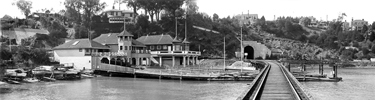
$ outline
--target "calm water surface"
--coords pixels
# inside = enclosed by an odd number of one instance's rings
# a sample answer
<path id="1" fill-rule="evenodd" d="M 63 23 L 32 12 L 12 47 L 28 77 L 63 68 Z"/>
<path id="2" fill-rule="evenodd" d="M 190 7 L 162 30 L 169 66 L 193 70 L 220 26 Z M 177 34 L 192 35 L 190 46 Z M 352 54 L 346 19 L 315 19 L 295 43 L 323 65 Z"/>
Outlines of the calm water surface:
<path id="1" fill-rule="evenodd" d="M 0 94 L 0 100 L 232 100 L 236 99 L 239 95 L 250 82 L 219 82 L 197 81 L 162 80 L 154 79 L 131 78 L 117 77 L 99 77 L 95 78 L 72 81 L 45 82 L 19 85 L 2 85 L 0 88 L 10 88 L 14 91 L 10 93 Z M 343 81 L 339 82 L 300 82 L 314 99 L 321 100 L 374 100 L 375 94 L 375 68 L 340 68 L 338 76 L 343 78 Z M 306 70 L 318 74 L 318 68 L 313 69 L 309 68 Z M 329 76 L 331 76 L 330 71 L 331 71 L 330 67 L 324 71 Z"/>
<path id="2" fill-rule="evenodd" d="M 69 81 L 47 82 L 36 83 L 19 85 L 4 85 L 0 87 L 5 88 L 10 88 L 14 91 L 10 93 L 0 94 L 0 100 L 231 100 L 236 99 L 239 95 L 250 82 L 220 82 L 198 81 L 189 81 L 169 80 L 147 79 L 137 78 L 111 77 L 97 77 L 97 78 L 77 80 L 78 81 Z"/>
<path id="3" fill-rule="evenodd" d="M 310 95 L 314 97 L 314 99 L 321 100 L 375 100 L 375 68 L 339 68 L 338 71 L 338 76 L 343 78 L 343 81 L 339 82 L 301 82 L 302 85 L 309 91 Z M 329 73 L 333 69 L 325 69 L 324 73 L 328 75 L 329 76 L 333 76 Z M 314 69 L 307 69 L 309 72 L 309 70 L 318 73 L 318 69 L 316 68 Z"/>

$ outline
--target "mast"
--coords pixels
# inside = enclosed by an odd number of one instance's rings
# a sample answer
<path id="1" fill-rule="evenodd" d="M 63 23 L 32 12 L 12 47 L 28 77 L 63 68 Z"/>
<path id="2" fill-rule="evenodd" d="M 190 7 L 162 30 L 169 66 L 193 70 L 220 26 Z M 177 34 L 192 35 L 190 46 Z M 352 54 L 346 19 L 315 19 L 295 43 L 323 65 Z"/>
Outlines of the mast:
<path id="1" fill-rule="evenodd" d="M 224 54 L 223 52 L 224 60 L 224 72 L 225 70 L 226 65 L 225 60 L 226 60 L 225 57 L 226 59 L 225 54 L 225 50 L 226 52 L 225 47 L 225 34 L 224 36 Z"/>

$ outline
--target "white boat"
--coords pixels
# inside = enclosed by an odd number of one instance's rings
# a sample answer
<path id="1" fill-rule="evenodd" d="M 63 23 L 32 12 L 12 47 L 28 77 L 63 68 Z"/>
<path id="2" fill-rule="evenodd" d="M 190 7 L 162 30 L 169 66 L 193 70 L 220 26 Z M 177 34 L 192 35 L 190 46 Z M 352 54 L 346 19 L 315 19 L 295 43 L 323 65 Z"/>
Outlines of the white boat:
<path id="1" fill-rule="evenodd" d="M 30 83 L 38 82 L 40 80 L 33 78 L 27 78 L 22 81 L 24 81 Z"/>
<path id="2" fill-rule="evenodd" d="M 27 74 L 25 73 L 27 72 L 22 69 L 6 69 L 5 76 L 18 77 L 26 77 Z"/>
<path id="3" fill-rule="evenodd" d="M 95 76 L 85 74 L 81 74 L 82 77 L 87 78 L 93 78 Z"/>
<path id="4" fill-rule="evenodd" d="M 226 66 L 225 69 L 228 70 L 246 70 L 244 71 L 249 70 L 255 70 L 257 69 L 253 66 L 252 65 L 251 63 L 247 62 L 239 61 L 234 62 L 231 66 Z"/>

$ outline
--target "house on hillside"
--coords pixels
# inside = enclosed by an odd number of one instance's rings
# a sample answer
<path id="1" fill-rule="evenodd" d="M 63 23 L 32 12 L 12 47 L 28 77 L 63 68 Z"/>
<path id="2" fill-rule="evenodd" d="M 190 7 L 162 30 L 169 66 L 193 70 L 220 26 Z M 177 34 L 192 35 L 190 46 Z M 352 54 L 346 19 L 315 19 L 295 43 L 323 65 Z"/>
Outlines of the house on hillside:
<path id="1" fill-rule="evenodd" d="M 361 32 L 363 28 L 364 25 L 368 25 L 368 21 L 366 21 L 363 19 L 361 20 L 352 20 L 351 25 L 352 30 L 355 30 Z"/>
<path id="2" fill-rule="evenodd" d="M 22 41 L 22 39 L 24 39 L 29 38 L 34 36 L 38 33 L 39 34 L 44 34 L 48 35 L 50 33 L 46 30 L 38 29 L 20 28 L 14 28 L 14 30 L 2 30 L 2 37 L 5 37 L 16 41 L 16 45 L 20 45 Z"/>
<path id="3" fill-rule="evenodd" d="M 182 66 L 186 67 L 186 65 L 194 65 L 198 63 L 198 58 L 201 54 L 200 52 L 196 51 L 190 51 L 189 47 L 190 41 L 189 43 L 186 39 L 182 41 L 175 38 L 173 39 L 170 35 L 166 35 L 163 34 L 159 35 L 152 35 L 142 36 L 136 40 L 146 45 L 147 49 L 150 50 L 151 55 L 150 57 L 153 62 L 157 63 L 161 66 L 163 66 L 167 65 L 173 67 L 178 66 Z"/>
<path id="4" fill-rule="evenodd" d="M 240 22 L 242 22 L 244 24 L 248 25 L 252 25 L 257 22 L 258 18 L 258 14 L 241 14 L 234 16 L 234 18 L 240 20 Z"/>
<path id="5" fill-rule="evenodd" d="M 127 10 L 122 10 L 113 9 L 105 11 L 104 10 L 103 14 L 106 14 L 108 18 L 108 22 L 111 23 L 130 23 L 134 21 L 134 16 L 135 16 L 133 11 Z"/>

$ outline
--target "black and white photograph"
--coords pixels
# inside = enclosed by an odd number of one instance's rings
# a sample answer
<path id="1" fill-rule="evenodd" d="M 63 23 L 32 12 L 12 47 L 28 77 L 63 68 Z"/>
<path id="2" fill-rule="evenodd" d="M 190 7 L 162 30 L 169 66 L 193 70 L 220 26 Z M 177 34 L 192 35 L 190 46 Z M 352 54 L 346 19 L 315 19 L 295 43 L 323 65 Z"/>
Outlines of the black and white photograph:
<path id="1" fill-rule="evenodd" d="M 375 6 L 375 1 L 369 0 L 0 0 L 0 100 L 373 100 L 375 96 L 375 14 L 373 10 Z"/>

